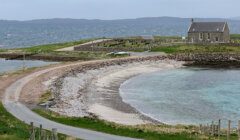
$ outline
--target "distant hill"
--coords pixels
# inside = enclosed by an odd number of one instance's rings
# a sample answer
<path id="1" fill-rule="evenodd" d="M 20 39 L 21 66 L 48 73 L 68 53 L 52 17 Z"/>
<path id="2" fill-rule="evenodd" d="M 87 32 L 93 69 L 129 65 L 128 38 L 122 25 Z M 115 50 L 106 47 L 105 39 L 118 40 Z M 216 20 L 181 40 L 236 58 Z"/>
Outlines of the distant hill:
<path id="1" fill-rule="evenodd" d="M 0 20 L 0 47 L 4 46 L 8 48 L 13 47 L 26 47 L 34 45 L 62 42 L 77 40 L 85 38 L 110 37 L 134 36 L 139 35 L 150 35 L 173 36 L 186 36 L 187 32 L 190 22 L 190 18 L 164 17 L 151 18 L 126 19 L 120 20 L 97 20 L 75 19 L 45 19 L 26 21 L 10 21 Z M 231 29 L 231 33 L 240 33 L 240 20 L 225 19 L 221 19 L 213 18 L 211 19 L 194 19 L 197 21 L 228 21 Z"/>
<path id="2" fill-rule="evenodd" d="M 230 19 L 234 20 L 240 20 L 240 15 L 239 17 L 234 17 Z"/>

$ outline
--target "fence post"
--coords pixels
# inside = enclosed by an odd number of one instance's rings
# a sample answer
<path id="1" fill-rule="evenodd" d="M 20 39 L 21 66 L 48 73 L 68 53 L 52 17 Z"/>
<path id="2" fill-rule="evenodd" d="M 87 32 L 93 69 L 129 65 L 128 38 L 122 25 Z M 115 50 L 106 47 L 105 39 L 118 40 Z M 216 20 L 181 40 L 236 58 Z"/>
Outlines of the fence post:
<path id="1" fill-rule="evenodd" d="M 43 130 L 42 130 L 41 134 L 42 132 L 41 140 L 46 140 L 47 139 L 46 132 L 47 131 Z"/>
<path id="2" fill-rule="evenodd" d="M 240 140 L 240 119 L 238 122 L 238 140 Z"/>
<path id="3" fill-rule="evenodd" d="M 39 134 L 39 140 L 43 139 L 42 138 L 42 125 L 40 123 Z"/>
<path id="4" fill-rule="evenodd" d="M 52 130 L 52 140 L 58 140 L 57 131 L 56 127 L 55 129 L 54 127 Z"/>
<path id="5" fill-rule="evenodd" d="M 202 134 L 202 124 L 200 124 L 199 127 L 199 133 Z"/>
<path id="6" fill-rule="evenodd" d="M 229 119 L 228 123 L 227 136 L 227 140 L 230 140 L 230 133 L 231 125 L 231 121 Z"/>
<path id="7" fill-rule="evenodd" d="M 219 118 L 218 125 L 218 140 L 220 140 L 221 130 L 221 120 Z"/>
<path id="8" fill-rule="evenodd" d="M 30 139 L 31 140 L 35 140 L 35 134 L 34 127 L 34 123 L 32 121 L 30 124 L 31 128 L 30 132 L 31 130 L 30 134 L 31 132 Z"/>
<path id="9" fill-rule="evenodd" d="M 211 135 L 214 136 L 214 123 L 213 120 L 210 128 L 211 128 Z"/>

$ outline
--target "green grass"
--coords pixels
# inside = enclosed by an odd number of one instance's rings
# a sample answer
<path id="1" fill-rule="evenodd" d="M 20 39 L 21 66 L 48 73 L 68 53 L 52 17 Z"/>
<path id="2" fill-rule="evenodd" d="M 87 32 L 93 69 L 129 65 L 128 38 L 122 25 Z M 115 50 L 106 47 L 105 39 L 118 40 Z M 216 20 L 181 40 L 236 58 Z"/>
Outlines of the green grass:
<path id="1" fill-rule="evenodd" d="M 174 53 L 213 53 L 217 52 L 226 53 L 240 53 L 240 47 L 229 46 L 213 45 L 206 46 L 196 45 L 181 45 L 177 46 L 161 47 L 156 47 L 151 50 L 153 52 L 157 52 Z"/>
<path id="2" fill-rule="evenodd" d="M 160 41 L 164 41 L 175 40 L 182 41 L 182 37 L 178 36 L 154 36 L 154 39 Z"/>
<path id="3" fill-rule="evenodd" d="M 6 52 L 8 50 L 4 49 L 0 49 L 0 52 Z"/>
<path id="4" fill-rule="evenodd" d="M 60 49 L 73 46 L 85 43 L 91 41 L 90 39 L 85 39 L 87 40 L 83 40 L 71 42 L 61 43 L 51 44 L 43 45 L 35 46 L 27 48 L 23 48 L 17 49 L 15 50 L 19 50 L 30 53 L 46 53 L 54 51 L 58 49 Z"/>
<path id="5" fill-rule="evenodd" d="M 126 57 L 122 55 L 122 56 L 107 55 L 107 53 L 101 52 L 86 52 L 88 51 L 81 52 L 77 51 L 69 52 L 71 51 L 67 52 L 60 52 L 52 51 L 54 52 L 43 53 L 40 55 L 44 56 L 59 57 L 74 57 L 79 59 L 77 60 L 94 60 L 107 59 L 119 57 Z"/>
<path id="6" fill-rule="evenodd" d="M 85 52 L 75 51 L 56 51 L 56 50 L 64 48 L 82 44 L 90 41 L 94 39 L 89 39 L 87 40 L 83 40 L 72 42 L 61 43 L 44 45 L 30 47 L 28 48 L 10 49 L 9 48 L 8 52 L 25 53 L 35 55 L 42 55 L 40 56 L 44 58 L 44 57 L 49 58 L 49 57 L 54 59 L 56 56 L 56 58 L 63 57 L 61 58 L 67 57 L 65 58 L 72 57 L 73 57 L 79 60 L 88 60 L 105 59 L 119 57 L 125 57 L 123 56 L 111 56 L 106 54 L 108 53 L 100 52 L 91 52 L 83 51 Z M 0 51 L 1 53 L 1 49 Z"/>
<path id="7" fill-rule="evenodd" d="M 30 126 L 20 121 L 13 116 L 9 113 L 8 113 L 0 101 L 0 140 L 25 140 L 29 139 L 30 135 L 29 130 L 30 130 Z M 59 140 L 63 140 L 67 139 L 67 136 L 62 134 L 58 134 Z M 36 136 L 38 139 L 39 129 L 36 129 Z M 50 133 L 48 130 L 47 134 L 50 135 Z"/>
<path id="8" fill-rule="evenodd" d="M 22 122 L 18 120 L 5 110 L 1 102 L 0 104 L 0 138 L 1 140 L 4 139 L 21 140 L 29 138 L 29 127 L 25 124 Z"/>
<path id="9" fill-rule="evenodd" d="M 143 129 L 139 128 L 128 127 L 106 122 L 101 120 L 89 118 L 80 118 L 64 117 L 52 112 L 48 112 L 43 110 L 37 109 L 33 110 L 40 115 L 51 120 L 64 124 L 76 127 L 89 129 L 92 130 L 103 132 L 111 134 L 124 136 L 136 138 L 140 138 L 148 140 L 160 140 L 158 139 L 167 140 L 193 140 L 198 138 L 195 136 L 191 136 L 190 134 L 186 133 L 171 133 L 173 134 L 153 131 L 147 131 Z"/>
<path id="10" fill-rule="evenodd" d="M 232 40 L 240 39 L 240 34 L 231 34 L 230 37 Z"/>

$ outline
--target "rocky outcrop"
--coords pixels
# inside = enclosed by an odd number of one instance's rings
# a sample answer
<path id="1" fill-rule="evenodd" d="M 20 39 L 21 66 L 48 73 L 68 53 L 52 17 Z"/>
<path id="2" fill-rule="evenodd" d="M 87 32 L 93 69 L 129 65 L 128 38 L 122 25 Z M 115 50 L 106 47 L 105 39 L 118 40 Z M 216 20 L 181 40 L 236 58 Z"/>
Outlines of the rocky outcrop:
<path id="1" fill-rule="evenodd" d="M 181 53 L 183 54 L 179 54 L 169 55 L 168 58 L 173 59 L 180 61 L 185 61 L 187 62 L 186 65 L 198 66 L 202 66 L 219 67 L 240 67 L 240 54 L 238 53 Z"/>

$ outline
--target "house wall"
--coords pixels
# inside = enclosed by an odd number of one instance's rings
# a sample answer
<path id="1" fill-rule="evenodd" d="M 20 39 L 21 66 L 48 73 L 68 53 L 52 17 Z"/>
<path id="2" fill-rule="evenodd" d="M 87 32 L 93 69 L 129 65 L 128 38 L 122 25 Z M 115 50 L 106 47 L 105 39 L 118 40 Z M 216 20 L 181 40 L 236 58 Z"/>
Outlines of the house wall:
<path id="1" fill-rule="evenodd" d="M 224 38 L 224 42 L 227 43 L 231 42 L 230 41 L 230 30 L 228 26 L 226 26 L 223 34 Z"/>
<path id="2" fill-rule="evenodd" d="M 204 32 L 193 33 L 188 33 L 188 42 L 191 43 L 200 43 L 198 44 L 203 43 L 228 43 L 230 39 L 229 33 L 227 33 L 227 31 L 222 33 L 216 32 L 209 33 L 210 35 L 210 39 L 208 39 L 208 32 Z M 203 34 L 203 38 L 201 39 L 200 40 L 200 35 L 201 33 Z M 218 41 L 216 41 L 216 38 L 218 38 Z"/>
<path id="3" fill-rule="evenodd" d="M 230 30 L 228 24 L 226 24 L 223 32 L 191 32 L 188 33 L 188 42 L 191 43 L 201 44 L 208 43 L 229 43 L 230 41 Z M 201 33 L 203 34 L 203 38 L 201 39 L 200 40 L 200 35 Z M 210 39 L 208 39 L 208 33 L 210 33 Z M 219 40 L 217 41 L 216 42 L 216 38 L 217 36 Z"/>

